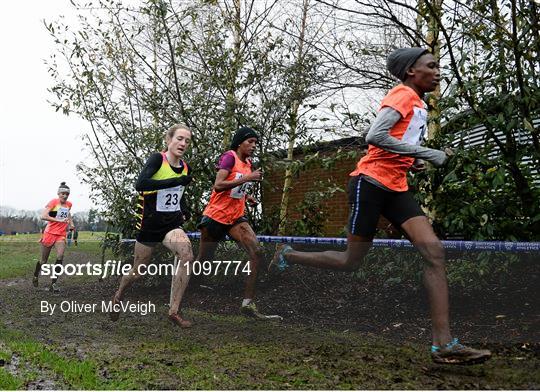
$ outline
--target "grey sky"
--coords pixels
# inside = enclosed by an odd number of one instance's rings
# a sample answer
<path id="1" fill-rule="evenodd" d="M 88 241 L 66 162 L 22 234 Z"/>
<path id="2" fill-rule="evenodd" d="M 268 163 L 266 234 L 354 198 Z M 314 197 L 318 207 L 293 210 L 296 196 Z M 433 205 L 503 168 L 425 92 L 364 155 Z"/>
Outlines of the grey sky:
<path id="1" fill-rule="evenodd" d="M 48 201 L 56 196 L 57 187 L 64 180 L 71 188 L 72 192 L 70 196 L 74 212 L 87 210 L 93 206 L 89 198 L 89 190 L 86 185 L 80 184 L 75 167 L 77 163 L 86 158 L 81 137 L 88 127 L 85 122 L 74 116 L 67 117 L 55 111 L 46 101 L 52 98 L 46 90 L 51 84 L 44 61 L 55 49 L 52 41 L 41 20 L 52 20 L 62 13 L 68 20 L 73 17 L 73 9 L 68 0 L 36 0 L 34 1 L 15 1 L 3 2 L 0 11 L 0 25 L 2 61 L 0 63 L 0 84 L 1 88 L 0 101 L 0 205 L 23 209 L 33 210 L 43 208 Z"/>
<path id="2" fill-rule="evenodd" d="M 21 209 L 34 210 L 43 208 L 48 201 L 56 196 L 56 191 L 61 181 L 66 181 L 72 191 L 70 199 L 73 203 L 73 213 L 96 207 L 90 202 L 88 186 L 80 183 L 76 171 L 76 165 L 87 158 L 81 135 L 89 130 L 89 125 L 74 115 L 68 117 L 55 111 L 46 101 L 53 98 L 47 91 L 52 82 L 44 62 L 55 50 L 53 42 L 43 24 L 42 20 L 53 21 L 63 14 L 68 23 L 75 22 L 77 12 L 68 0 L 4 1 L 0 9 L 0 31 L 2 35 L 1 50 L 4 59 L 0 64 L 0 79 L 2 90 L 0 99 L 0 205 Z M 354 112 L 376 107 L 380 98 L 377 92 L 352 89 L 341 93 Z M 345 134 L 350 135 L 351 131 L 346 127 Z"/>

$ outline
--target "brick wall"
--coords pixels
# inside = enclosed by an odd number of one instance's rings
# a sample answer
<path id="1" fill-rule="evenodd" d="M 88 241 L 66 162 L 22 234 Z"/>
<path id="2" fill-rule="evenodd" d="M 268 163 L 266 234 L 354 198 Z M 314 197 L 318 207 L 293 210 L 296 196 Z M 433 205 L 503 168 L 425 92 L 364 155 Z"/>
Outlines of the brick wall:
<path id="1" fill-rule="evenodd" d="M 349 211 L 347 193 L 347 187 L 349 179 L 349 173 L 354 170 L 356 163 L 365 153 L 365 148 L 354 147 L 349 150 L 356 152 L 352 157 L 338 160 L 331 168 L 327 169 L 315 164 L 307 170 L 302 171 L 293 178 L 289 204 L 289 221 L 301 218 L 299 214 L 294 207 L 303 201 L 306 193 L 315 190 L 317 181 L 329 179 L 344 190 L 344 192 L 338 192 L 323 204 L 327 212 L 327 220 L 324 227 L 324 236 L 335 236 L 343 233 L 347 225 Z M 281 201 L 284 182 L 284 171 L 272 166 L 264 172 L 265 185 L 263 197 L 264 214 L 278 214 Z M 331 150 L 319 153 L 321 157 L 332 156 L 336 152 Z M 301 159 L 303 155 L 299 153 L 294 159 Z"/>

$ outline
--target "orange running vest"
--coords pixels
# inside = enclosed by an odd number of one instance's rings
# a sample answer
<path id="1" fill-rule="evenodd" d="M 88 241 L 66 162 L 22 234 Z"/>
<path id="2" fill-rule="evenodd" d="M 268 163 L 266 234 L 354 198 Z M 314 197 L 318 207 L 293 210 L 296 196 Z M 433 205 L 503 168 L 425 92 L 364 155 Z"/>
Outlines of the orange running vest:
<path id="1" fill-rule="evenodd" d="M 212 191 L 209 203 L 202 214 L 212 219 L 223 224 L 230 225 L 244 215 L 245 209 L 246 194 L 249 188 L 250 183 L 246 182 L 231 189 L 220 192 Z M 235 164 L 224 181 L 231 181 L 240 178 L 252 172 L 252 167 L 251 162 L 248 158 L 247 162 L 242 162 L 235 151 L 231 150 L 235 158 Z"/>
<path id="2" fill-rule="evenodd" d="M 383 99 L 379 110 L 385 107 L 390 107 L 397 111 L 401 114 L 401 118 L 389 131 L 390 136 L 414 145 L 419 145 L 424 138 L 427 131 L 427 112 L 425 108 L 425 104 L 414 90 L 407 86 L 400 84 L 392 89 Z M 400 192 L 408 190 L 407 177 L 407 172 L 414 162 L 415 158 L 389 152 L 373 145 L 369 145 L 367 154 L 358 162 L 355 170 L 349 174 L 353 176 L 363 174 L 373 178 L 391 190 Z"/>

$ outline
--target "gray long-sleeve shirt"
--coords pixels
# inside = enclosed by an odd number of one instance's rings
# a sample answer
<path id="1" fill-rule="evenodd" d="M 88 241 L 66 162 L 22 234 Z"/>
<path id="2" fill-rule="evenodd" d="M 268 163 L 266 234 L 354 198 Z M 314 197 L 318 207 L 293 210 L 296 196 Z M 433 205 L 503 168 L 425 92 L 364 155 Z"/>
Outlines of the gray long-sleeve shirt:
<path id="1" fill-rule="evenodd" d="M 418 145 L 413 145 L 398 139 L 390 135 L 390 131 L 395 124 L 401 119 L 401 113 L 390 107 L 383 107 L 379 112 L 372 124 L 366 138 L 367 143 L 371 144 L 392 153 L 426 160 L 427 161 L 438 167 L 444 164 L 447 158 L 446 153 L 442 151 L 425 147 Z"/>

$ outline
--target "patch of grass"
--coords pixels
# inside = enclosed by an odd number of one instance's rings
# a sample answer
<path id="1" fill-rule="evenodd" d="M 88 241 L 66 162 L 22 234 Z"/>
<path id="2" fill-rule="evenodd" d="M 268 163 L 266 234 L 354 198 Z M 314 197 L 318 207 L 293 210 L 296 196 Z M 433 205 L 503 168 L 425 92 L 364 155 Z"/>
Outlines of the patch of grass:
<path id="1" fill-rule="evenodd" d="M 48 369 L 52 371 L 57 375 L 72 389 L 128 389 L 129 387 L 121 383 L 109 382 L 101 379 L 98 375 L 98 367 L 94 360 L 81 360 L 66 358 L 56 353 L 43 344 L 29 338 L 16 331 L 10 330 L 4 327 L 0 326 L 0 340 L 11 350 L 16 353 L 23 359 L 42 368 Z"/>
<path id="2" fill-rule="evenodd" d="M 29 241 L 21 242 L 6 242 L 2 241 L 0 244 L 0 279 L 13 278 L 23 276 L 30 276 L 39 257 L 40 251 L 40 247 L 38 243 Z"/>
<path id="3" fill-rule="evenodd" d="M 0 361 L 4 361 L 4 363 L 9 362 L 12 356 L 12 352 L 9 350 L 0 342 Z"/>
<path id="4" fill-rule="evenodd" d="M 30 277 L 33 273 L 36 263 L 41 257 L 41 246 L 39 242 L 41 234 L 22 234 L 18 235 L 0 236 L 0 279 L 5 279 L 21 277 Z M 86 258 L 96 261 L 101 259 L 101 252 L 100 243 L 103 233 L 81 232 L 79 236 L 78 246 L 72 245 L 66 248 L 64 260 L 69 261 L 70 257 L 76 255 L 77 259 Z M 49 263 L 54 262 L 56 255 L 54 247 L 49 257 Z M 110 252 L 105 255 L 108 257 Z"/>
<path id="5" fill-rule="evenodd" d="M 35 242 L 39 241 L 41 237 L 41 233 L 31 233 L 33 234 L 28 234 L 6 235 L 0 236 L 0 242 Z M 105 233 L 103 232 L 98 232 L 83 231 L 79 232 L 78 241 L 86 242 L 99 241 L 104 237 Z"/>
<path id="6" fill-rule="evenodd" d="M 21 367 L 17 367 L 16 374 L 12 374 L 5 368 L 0 368 L 0 390 L 21 390 L 28 389 L 28 384 L 35 382 L 38 380 L 42 379 L 43 375 L 33 369 L 25 368 Z"/>
<path id="7" fill-rule="evenodd" d="M 10 373 L 4 368 L 0 367 L 0 390 L 11 390 L 22 389 L 24 385 L 24 381 L 20 378 L 15 376 Z M 5 365 L 10 363 L 12 357 L 12 353 L 0 340 L 0 362 L 2 363 L 0 366 L 5 366 Z"/>
<path id="8" fill-rule="evenodd" d="M 65 381 L 71 386 L 76 389 L 97 389 L 102 387 L 102 383 L 97 378 L 95 364 L 90 361 L 77 361 L 66 359 L 44 347 L 41 343 L 26 341 L 22 342 L 14 342 L 10 345 L 12 349 L 21 355 L 25 359 L 35 364 L 49 369 L 62 376 Z"/>
<path id="9" fill-rule="evenodd" d="M 0 390 L 17 390 L 24 389 L 24 381 L 16 377 L 9 373 L 4 369 L 0 367 Z"/>

